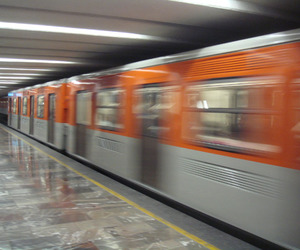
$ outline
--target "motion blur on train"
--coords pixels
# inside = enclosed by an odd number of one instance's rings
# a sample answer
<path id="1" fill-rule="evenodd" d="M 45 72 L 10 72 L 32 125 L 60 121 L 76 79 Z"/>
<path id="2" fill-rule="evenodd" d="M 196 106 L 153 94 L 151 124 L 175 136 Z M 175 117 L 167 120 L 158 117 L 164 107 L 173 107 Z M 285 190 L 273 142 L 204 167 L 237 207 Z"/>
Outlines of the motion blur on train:
<path id="1" fill-rule="evenodd" d="M 214 46 L 190 52 L 133 63 L 110 70 L 77 76 L 22 89 L 9 93 L 8 125 L 13 128 L 79 158 L 163 196 L 281 246 L 289 248 L 300 248 L 299 233 L 300 128 L 300 30 L 293 30 Z"/>

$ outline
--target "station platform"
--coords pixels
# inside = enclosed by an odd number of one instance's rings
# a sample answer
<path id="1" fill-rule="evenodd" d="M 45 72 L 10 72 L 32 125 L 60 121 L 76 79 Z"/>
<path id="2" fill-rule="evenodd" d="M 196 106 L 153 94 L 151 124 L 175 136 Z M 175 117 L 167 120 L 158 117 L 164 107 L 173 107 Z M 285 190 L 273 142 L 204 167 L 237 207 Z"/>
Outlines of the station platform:
<path id="1" fill-rule="evenodd" d="M 163 204 L 104 175 L 42 144 L 26 136 L 8 128 L 0 124 L 0 249 L 98 249 L 102 250 L 113 249 L 259 249 L 251 245 Z"/>

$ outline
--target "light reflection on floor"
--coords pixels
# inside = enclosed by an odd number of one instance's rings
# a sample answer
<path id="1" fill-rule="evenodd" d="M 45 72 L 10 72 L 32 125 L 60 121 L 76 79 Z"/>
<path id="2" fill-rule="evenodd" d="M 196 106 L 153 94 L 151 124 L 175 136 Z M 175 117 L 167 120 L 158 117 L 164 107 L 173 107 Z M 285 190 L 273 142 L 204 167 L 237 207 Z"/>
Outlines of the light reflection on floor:
<path id="1" fill-rule="evenodd" d="M 61 165 L 0 128 L 0 249 L 106 249 L 208 249 L 202 246 L 135 208 Z"/>

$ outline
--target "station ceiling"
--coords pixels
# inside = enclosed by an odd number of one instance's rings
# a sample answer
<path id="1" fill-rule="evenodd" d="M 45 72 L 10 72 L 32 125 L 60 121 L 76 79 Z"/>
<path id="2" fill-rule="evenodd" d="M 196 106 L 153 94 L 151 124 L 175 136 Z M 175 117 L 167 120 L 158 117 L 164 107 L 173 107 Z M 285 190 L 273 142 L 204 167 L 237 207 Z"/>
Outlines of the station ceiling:
<path id="1" fill-rule="evenodd" d="M 250 37 L 298 28 L 300 27 L 300 6 L 298 1 L 294 0 L 160 0 L 12 0 L 0 0 L 0 96 L 4 96 L 11 90 L 82 74 L 119 66 L 127 63 L 190 50 Z"/>

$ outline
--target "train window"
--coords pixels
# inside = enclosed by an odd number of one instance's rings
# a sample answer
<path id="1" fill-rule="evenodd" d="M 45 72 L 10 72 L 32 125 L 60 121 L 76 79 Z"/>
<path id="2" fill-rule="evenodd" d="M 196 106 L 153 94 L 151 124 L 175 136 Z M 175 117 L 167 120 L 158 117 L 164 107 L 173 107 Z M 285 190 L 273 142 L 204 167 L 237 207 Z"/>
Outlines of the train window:
<path id="1" fill-rule="evenodd" d="M 179 112 L 178 99 L 179 101 L 179 89 L 175 86 L 165 86 L 161 84 L 148 84 L 141 86 L 143 87 L 135 90 L 135 102 L 134 111 L 141 134 L 148 137 L 169 139 L 171 135 L 172 131 L 176 130 L 176 124 L 174 123 L 174 119 Z"/>
<path id="2" fill-rule="evenodd" d="M 299 128 L 300 126 L 299 127 L 300 123 L 300 90 L 296 91 L 294 91 L 293 96 L 293 107 L 295 115 L 294 117 L 295 123 L 298 123 Z"/>
<path id="3" fill-rule="evenodd" d="M 13 100 L 13 105 L 12 110 L 14 114 L 16 114 L 17 100 L 15 97 Z"/>
<path id="4" fill-rule="evenodd" d="M 296 169 L 300 164 L 300 113 L 300 72 L 298 72 L 298 77 L 293 81 L 292 90 L 292 109 L 293 111 L 291 115 L 292 119 L 291 118 L 292 124 L 291 132 L 292 134 L 292 140 L 293 140 L 290 144 L 292 145 L 291 150 L 291 157 L 290 157 Z"/>
<path id="5" fill-rule="evenodd" d="M 86 125 L 90 125 L 91 123 L 91 107 L 92 109 L 91 103 L 91 99 L 92 93 L 90 92 L 79 92 L 77 93 L 76 108 L 76 123 L 79 124 Z"/>
<path id="6" fill-rule="evenodd" d="M 276 115 L 271 109 L 274 104 L 274 100 L 270 97 L 275 91 L 273 84 L 259 84 L 262 82 L 251 79 L 238 80 L 234 80 L 222 82 L 218 81 L 208 81 L 201 84 L 188 87 L 185 94 L 184 123 L 184 137 L 195 142 L 207 147 L 237 152 L 245 152 L 278 151 L 278 148 L 273 145 L 271 133 L 274 128 L 276 119 Z"/>
<path id="7" fill-rule="evenodd" d="M 111 89 L 102 89 L 97 95 L 96 119 L 96 123 L 100 128 L 110 130 L 117 131 L 123 128 L 122 120 L 123 112 L 123 104 L 122 106 L 123 98 L 122 94 L 123 96 L 124 91 L 119 88 L 115 88 Z"/>
<path id="8" fill-rule="evenodd" d="M 27 97 L 24 97 L 23 100 L 23 108 L 22 106 L 23 112 L 22 111 L 23 115 L 27 115 Z"/>
<path id="9" fill-rule="evenodd" d="M 44 116 L 44 106 L 45 104 L 44 99 L 44 95 L 40 95 L 39 97 L 38 95 L 37 102 L 37 117 L 39 118 L 43 118 Z"/>

